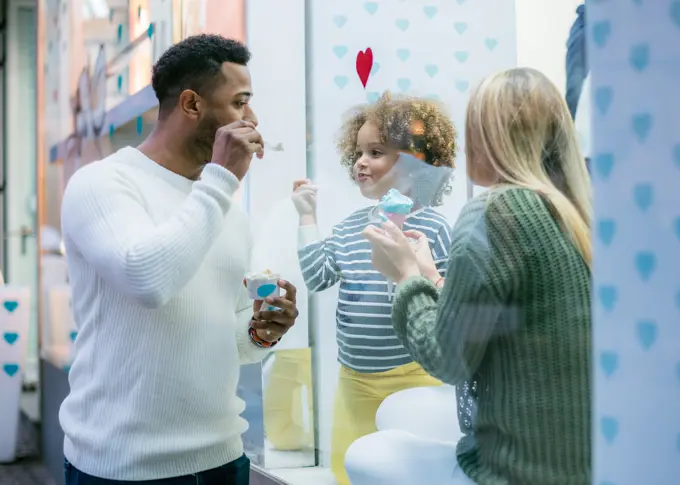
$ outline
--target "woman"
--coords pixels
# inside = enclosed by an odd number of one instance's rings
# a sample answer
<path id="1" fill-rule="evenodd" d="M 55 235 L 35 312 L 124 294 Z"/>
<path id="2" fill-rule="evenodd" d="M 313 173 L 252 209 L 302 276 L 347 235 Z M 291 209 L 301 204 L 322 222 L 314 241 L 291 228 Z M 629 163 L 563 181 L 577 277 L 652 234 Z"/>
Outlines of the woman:
<path id="1" fill-rule="evenodd" d="M 470 423 L 460 423 L 466 434 L 457 446 L 457 463 L 451 464 L 449 476 L 435 483 L 491 485 L 589 485 L 591 472 L 590 404 L 591 300 L 590 183 L 568 108 L 556 87 L 543 74 L 531 69 L 512 69 L 484 79 L 469 101 L 466 124 L 466 151 L 469 175 L 474 182 L 490 189 L 467 204 L 455 225 L 446 281 L 441 293 L 436 282 L 420 275 L 434 275 L 432 258 L 423 234 L 413 232 L 401 233 L 394 225 L 364 230 L 373 247 L 373 265 L 386 276 L 399 283 L 393 309 L 393 327 L 409 352 L 422 367 L 439 380 L 465 390 L 477 408 Z M 412 245 L 406 237 L 417 239 Z"/>

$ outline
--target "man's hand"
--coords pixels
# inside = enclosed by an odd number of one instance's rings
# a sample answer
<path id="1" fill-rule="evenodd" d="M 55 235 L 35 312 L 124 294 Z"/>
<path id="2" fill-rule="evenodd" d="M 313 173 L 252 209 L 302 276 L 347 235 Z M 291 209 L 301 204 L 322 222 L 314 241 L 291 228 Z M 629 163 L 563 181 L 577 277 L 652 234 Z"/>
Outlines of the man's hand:
<path id="1" fill-rule="evenodd" d="M 253 123 L 241 120 L 219 128 L 216 133 L 212 153 L 213 154 L 211 162 L 222 166 L 231 172 L 240 180 L 244 178 L 249 168 L 254 153 L 261 159 L 264 154 L 264 143 L 260 134 Z"/>
<path id="2" fill-rule="evenodd" d="M 253 306 L 254 314 L 250 326 L 256 329 L 258 337 L 268 342 L 274 342 L 278 340 L 289 331 L 294 324 L 299 314 L 296 304 L 296 295 L 297 291 L 295 286 L 289 282 L 280 279 L 278 286 L 284 290 L 285 294 L 281 297 L 267 298 L 264 303 L 275 307 L 281 310 L 267 311 L 260 311 L 261 306 L 263 305 L 263 301 L 256 301 Z"/>

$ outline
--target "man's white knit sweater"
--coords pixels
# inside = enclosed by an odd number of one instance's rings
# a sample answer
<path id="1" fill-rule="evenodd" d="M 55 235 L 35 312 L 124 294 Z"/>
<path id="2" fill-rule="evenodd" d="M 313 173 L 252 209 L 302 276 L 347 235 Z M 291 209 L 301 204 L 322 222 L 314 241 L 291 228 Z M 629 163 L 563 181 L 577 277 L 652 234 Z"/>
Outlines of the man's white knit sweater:
<path id="1" fill-rule="evenodd" d="M 73 312 L 78 331 L 75 360 L 69 373 L 70 393 L 60 409 L 60 421 L 65 433 L 64 455 L 76 468 L 88 474 L 107 479 L 139 481 L 186 475 L 221 466 L 243 455 L 242 435 L 248 424 L 239 416 L 245 405 L 236 395 L 240 364 L 259 361 L 267 352 L 251 342 L 247 332 L 253 308 L 241 283 L 250 260 L 251 238 L 245 212 L 231 200 L 239 181 L 223 167 L 208 163 L 198 181 L 193 182 L 164 168 L 129 146 L 76 172 L 68 183 L 62 206 L 62 226 L 73 296 Z"/>

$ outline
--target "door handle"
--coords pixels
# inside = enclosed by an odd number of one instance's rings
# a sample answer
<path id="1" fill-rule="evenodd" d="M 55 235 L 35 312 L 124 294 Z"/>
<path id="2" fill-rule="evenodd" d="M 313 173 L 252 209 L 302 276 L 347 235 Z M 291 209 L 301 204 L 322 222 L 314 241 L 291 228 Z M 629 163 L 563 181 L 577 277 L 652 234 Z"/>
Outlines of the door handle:
<path id="1" fill-rule="evenodd" d="M 21 226 L 19 230 L 15 231 L 8 232 L 5 237 L 6 240 L 12 237 L 19 237 L 21 241 L 21 254 L 25 255 L 27 251 L 27 242 L 28 238 L 36 236 L 35 231 L 27 226 Z"/>

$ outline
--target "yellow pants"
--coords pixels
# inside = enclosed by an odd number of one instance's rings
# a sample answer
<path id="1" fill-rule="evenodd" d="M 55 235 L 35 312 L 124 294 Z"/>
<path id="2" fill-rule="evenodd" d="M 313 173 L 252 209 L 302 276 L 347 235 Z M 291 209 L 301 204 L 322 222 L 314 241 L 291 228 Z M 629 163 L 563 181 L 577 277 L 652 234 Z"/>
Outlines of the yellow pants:
<path id="1" fill-rule="evenodd" d="M 345 471 L 344 462 L 346 452 L 352 443 L 359 438 L 377 431 L 375 420 L 377 411 L 381 403 L 390 395 L 402 390 L 416 387 L 439 386 L 441 382 L 427 374 L 418 363 L 410 363 L 385 372 L 368 374 L 357 372 L 343 366 L 340 369 L 338 386 L 335 399 L 331 449 L 331 469 L 339 485 L 350 485 L 349 479 Z"/>
<path id="2" fill-rule="evenodd" d="M 314 448 L 313 394 L 311 360 L 311 349 L 305 349 L 279 350 L 275 352 L 274 359 L 264 395 L 263 410 L 263 417 L 266 436 L 269 441 L 276 449 L 284 451 L 294 451 Z M 308 418 L 306 424 L 304 419 L 305 413 Z"/>

